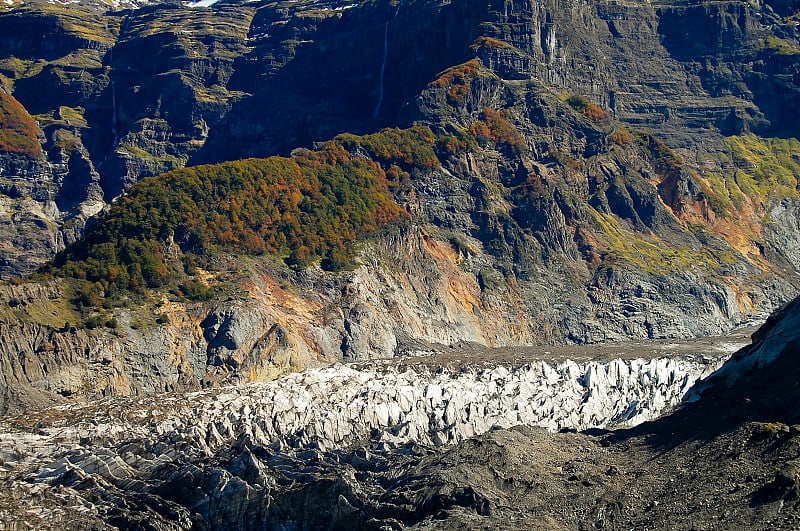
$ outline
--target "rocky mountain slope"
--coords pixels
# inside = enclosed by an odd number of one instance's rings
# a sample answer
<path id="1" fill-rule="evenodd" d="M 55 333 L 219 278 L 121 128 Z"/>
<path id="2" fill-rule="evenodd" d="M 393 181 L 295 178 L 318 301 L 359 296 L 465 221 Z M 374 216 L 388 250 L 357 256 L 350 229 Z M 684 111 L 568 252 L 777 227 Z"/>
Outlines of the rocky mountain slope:
<path id="1" fill-rule="evenodd" d="M 781 309 L 723 368 L 695 386 L 738 345 L 738 337 L 687 343 L 677 339 L 724 333 L 765 315 L 800 292 L 800 142 L 798 138 L 800 39 L 794 2 L 639 3 L 571 0 L 345 2 L 336 0 L 168 3 L 12 2 L 0 9 L 0 277 L 0 323 L 0 525 L 66 529 L 107 528 L 459 528 L 600 529 L 661 528 L 794 529 L 798 523 L 797 300 Z M 656 421 L 632 426 L 671 409 L 690 388 L 688 404 Z"/>
<path id="2" fill-rule="evenodd" d="M 629 430 L 551 433 L 531 425 L 558 427 L 614 426 L 621 420 L 645 419 L 691 383 L 704 364 L 686 359 L 614 360 L 603 363 L 537 362 L 510 368 L 494 365 L 479 371 L 465 363 L 460 372 L 338 367 L 289 376 L 277 381 L 188 394 L 161 394 L 157 400 L 113 398 L 11 418 L 2 423 L 0 517 L 11 526 L 24 521 L 45 528 L 130 528 L 146 524 L 152 529 L 214 528 L 363 529 L 487 529 L 678 528 L 791 529 L 798 524 L 800 432 L 796 424 L 797 364 L 800 299 L 796 299 L 755 334 L 753 344 L 737 352 L 732 360 L 694 388 L 700 398 L 669 415 Z"/>
<path id="3" fill-rule="evenodd" d="M 64 250 L 35 282 L 2 286 L 0 316 L 0 408 L 17 410 L 70 397 L 140 394 L 269 379 L 289 371 L 328 362 L 383 358 L 437 345 L 469 342 L 492 347 L 695 336 L 718 333 L 763 316 L 800 290 L 800 143 L 796 138 L 798 41 L 793 4 L 722 2 L 700 6 L 685 3 L 513 2 L 278 2 L 218 3 L 208 7 L 156 5 L 105 11 L 92 5 L 21 4 L 0 11 L 0 83 L 3 88 L 2 132 L 15 132 L 1 146 L 5 277 L 19 276 Z M 277 154 L 287 157 L 218 163 Z M 138 184 L 142 178 L 188 167 Z"/>

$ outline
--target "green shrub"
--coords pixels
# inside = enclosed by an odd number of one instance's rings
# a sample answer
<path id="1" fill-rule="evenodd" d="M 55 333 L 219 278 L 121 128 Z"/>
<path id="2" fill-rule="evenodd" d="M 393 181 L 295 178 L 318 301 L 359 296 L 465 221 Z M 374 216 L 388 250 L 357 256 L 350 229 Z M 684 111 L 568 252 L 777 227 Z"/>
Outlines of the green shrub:
<path id="1" fill-rule="evenodd" d="M 181 169 L 141 181 L 114 203 L 105 216 L 86 233 L 85 237 L 62 252 L 43 272 L 87 281 L 75 296 L 76 305 L 96 307 L 105 300 L 130 292 L 142 293 L 148 288 L 168 288 L 194 301 L 210 296 L 207 286 L 186 277 L 198 266 L 198 260 L 219 250 L 252 255 L 270 254 L 285 257 L 285 262 L 300 269 L 320 259 L 324 268 L 335 271 L 349 267 L 356 241 L 407 216 L 391 195 L 409 189 L 413 172 L 428 171 L 440 165 L 435 150 L 437 139 L 427 127 L 417 126 L 407 129 L 389 129 L 367 136 L 343 135 L 315 150 L 300 150 L 291 158 L 252 159 Z"/>
<path id="2" fill-rule="evenodd" d="M 584 96 L 576 94 L 571 94 L 566 97 L 565 102 L 575 110 L 581 113 L 594 122 L 607 123 L 612 119 L 609 113 L 597 105 L 593 103 Z"/>
<path id="3" fill-rule="evenodd" d="M 209 286 L 197 280 L 189 280 L 177 286 L 181 295 L 192 301 L 208 300 L 213 296 L 213 292 L 209 287 Z"/>

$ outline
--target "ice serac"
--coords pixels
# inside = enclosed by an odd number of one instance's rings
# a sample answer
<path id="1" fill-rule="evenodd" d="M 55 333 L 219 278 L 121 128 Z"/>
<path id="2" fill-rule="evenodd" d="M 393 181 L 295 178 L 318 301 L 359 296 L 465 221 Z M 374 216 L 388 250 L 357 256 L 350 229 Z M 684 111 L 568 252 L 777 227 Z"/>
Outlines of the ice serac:
<path id="1" fill-rule="evenodd" d="M 356 481 L 350 468 L 381 470 L 393 460 L 454 445 L 472 437 L 520 425 L 545 427 L 556 430 L 633 425 L 652 418 L 675 404 L 694 381 L 714 369 L 722 360 L 718 358 L 617 359 L 606 362 L 540 361 L 520 366 L 494 365 L 454 372 L 424 368 L 335 366 L 290 375 L 272 382 L 137 399 L 111 398 L 84 405 L 62 407 L 11 420 L 0 426 L 0 472 L 22 490 L 5 503 L 32 509 L 24 513 L 28 522 L 49 516 L 58 520 L 79 505 L 85 507 L 82 517 L 103 520 L 107 505 L 127 500 L 119 522 L 143 514 L 138 501 L 144 495 L 155 512 L 151 515 L 158 526 L 188 528 L 191 522 L 225 526 L 253 521 L 283 522 L 299 509 L 284 494 L 283 478 L 315 482 L 329 475 L 322 471 L 333 465 L 346 467 L 329 477 L 340 477 L 344 488 Z M 66 488 L 70 499 L 56 515 L 30 506 L 30 500 L 55 496 Z M 312 472 L 303 462 L 308 460 L 320 467 Z M 318 500 L 326 507 L 339 496 Z M 37 486 L 32 492 L 22 478 L 27 478 Z M 276 498 L 263 498 L 270 488 Z M 7 515 L 9 522 L 22 516 Z M 208 459 L 219 465 L 206 466 Z"/>
<path id="2" fill-rule="evenodd" d="M 80 417 L 76 427 L 64 426 L 52 432 L 51 436 L 64 440 L 101 439 L 118 434 L 178 442 L 187 448 L 211 455 L 223 446 L 244 439 L 255 445 L 334 449 L 371 439 L 395 446 L 412 442 L 435 445 L 452 444 L 493 429 L 524 425 L 541 426 L 555 431 L 563 429 L 580 430 L 596 427 L 630 426 L 654 418 L 679 402 L 694 382 L 720 366 L 722 358 L 656 358 L 577 363 L 572 361 L 554 362 L 538 361 L 518 367 L 498 367 L 457 371 L 391 367 L 373 368 L 339 365 L 296 373 L 268 383 L 254 384 L 162 397 L 157 400 L 122 400 L 105 402 L 87 426 Z M 140 422 L 145 418 L 158 419 L 154 424 Z"/>
<path id="3" fill-rule="evenodd" d="M 296 374 L 271 382 L 144 398 L 111 398 L 31 413 L 0 422 L 1 516 L 5 523 L 86 528 L 132 527 L 145 516 L 154 529 L 179 529 L 195 527 L 291 528 L 301 521 L 306 528 L 333 527 L 459 529 L 467 522 L 532 529 L 547 516 L 547 528 L 579 528 L 582 521 L 598 528 L 625 521 L 625 528 L 666 527 L 677 518 L 688 526 L 699 519 L 693 500 L 701 492 L 706 521 L 717 523 L 725 513 L 743 521 L 770 522 L 780 529 L 793 529 L 798 478 L 795 461 L 800 430 L 781 422 L 797 422 L 797 334 L 798 300 L 777 313 L 730 362 L 700 385 L 702 399 L 633 429 L 572 434 L 568 428 L 630 426 L 673 404 L 697 378 L 716 369 L 725 355 L 703 358 L 679 355 L 663 358 L 592 361 L 537 361 L 524 364 L 466 364 L 464 370 L 426 369 L 426 364 L 370 366 L 337 365 Z M 752 356 L 762 362 L 758 369 L 740 362 Z M 731 370 L 741 378 L 725 381 Z M 779 356 L 760 355 L 778 348 Z M 561 433 L 530 427 L 539 424 Z"/>

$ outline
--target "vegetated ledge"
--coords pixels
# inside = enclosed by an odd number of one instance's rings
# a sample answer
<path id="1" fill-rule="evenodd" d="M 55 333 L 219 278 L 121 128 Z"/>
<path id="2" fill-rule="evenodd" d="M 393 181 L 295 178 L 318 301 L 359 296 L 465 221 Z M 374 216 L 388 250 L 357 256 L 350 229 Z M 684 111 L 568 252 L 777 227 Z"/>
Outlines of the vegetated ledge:
<path id="1" fill-rule="evenodd" d="M 41 155 L 41 146 L 38 139 L 40 132 L 36 123 L 24 107 L 12 96 L 0 89 L 0 152 L 5 152 L 37 157 Z"/>
<path id="2" fill-rule="evenodd" d="M 58 276 L 86 281 L 77 295 L 88 306 L 96 306 L 104 299 L 119 299 L 151 289 L 181 285 L 189 292 L 199 291 L 191 278 L 199 266 L 219 252 L 277 256 L 299 269 L 319 260 L 323 270 L 339 270 L 351 266 L 355 243 L 390 225 L 402 222 L 408 216 L 397 201 L 408 189 L 413 174 L 438 167 L 437 138 L 426 126 L 415 126 L 408 129 L 389 129 L 367 136 L 342 135 L 313 150 L 297 149 L 290 158 L 250 159 L 176 170 L 139 182 L 115 202 L 84 238 L 67 248 L 39 272 L 39 277 Z"/>

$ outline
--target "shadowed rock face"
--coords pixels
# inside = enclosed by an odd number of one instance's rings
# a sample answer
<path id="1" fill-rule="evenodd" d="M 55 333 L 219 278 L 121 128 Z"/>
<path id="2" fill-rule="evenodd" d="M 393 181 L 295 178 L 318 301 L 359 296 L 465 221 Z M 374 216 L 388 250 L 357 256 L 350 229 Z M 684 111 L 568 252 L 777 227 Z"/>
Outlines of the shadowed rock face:
<path id="1" fill-rule="evenodd" d="M 797 409 L 791 405 L 798 397 L 798 383 L 800 379 L 795 365 L 800 349 L 798 330 L 800 323 L 800 300 L 796 299 L 774 313 L 753 336 L 754 344 L 739 351 L 720 369 L 695 387 L 690 394 L 693 400 L 702 400 L 710 410 L 715 404 L 728 410 L 726 414 L 773 419 L 788 424 L 795 424 L 800 420 Z"/>

